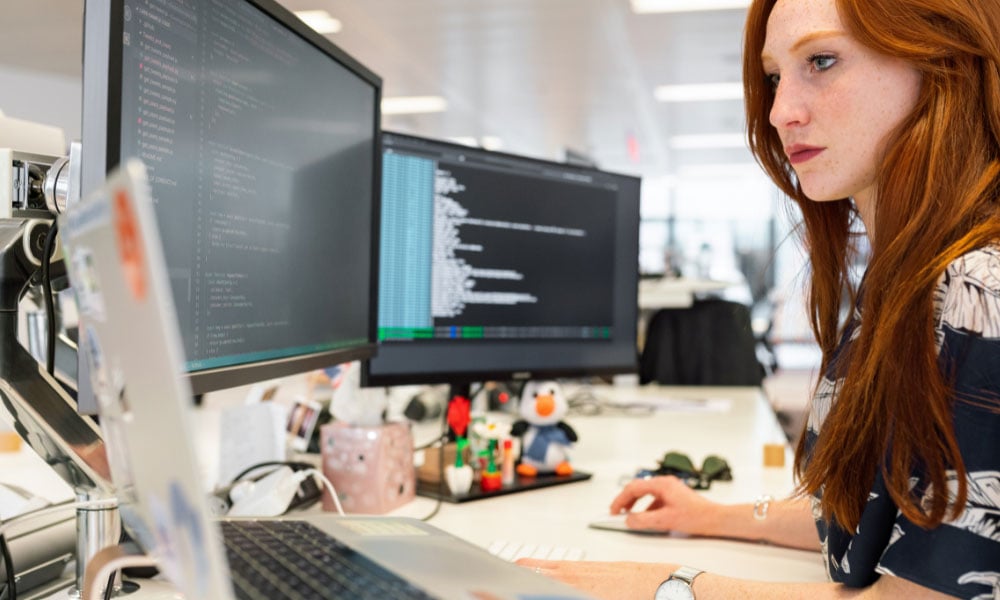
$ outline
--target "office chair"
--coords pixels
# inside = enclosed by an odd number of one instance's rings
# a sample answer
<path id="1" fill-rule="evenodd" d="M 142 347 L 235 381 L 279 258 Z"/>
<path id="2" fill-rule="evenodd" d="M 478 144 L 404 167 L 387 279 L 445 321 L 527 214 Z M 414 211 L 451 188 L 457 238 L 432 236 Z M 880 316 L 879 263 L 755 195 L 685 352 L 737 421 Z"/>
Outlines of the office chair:
<path id="1" fill-rule="evenodd" d="M 766 372 L 756 355 L 756 340 L 751 325 L 750 310 L 744 304 L 718 299 L 696 301 L 692 307 L 679 309 L 663 309 L 654 314 L 647 328 L 645 345 L 641 353 L 639 373 L 641 383 L 655 382 L 664 385 L 743 385 L 760 386 Z"/>

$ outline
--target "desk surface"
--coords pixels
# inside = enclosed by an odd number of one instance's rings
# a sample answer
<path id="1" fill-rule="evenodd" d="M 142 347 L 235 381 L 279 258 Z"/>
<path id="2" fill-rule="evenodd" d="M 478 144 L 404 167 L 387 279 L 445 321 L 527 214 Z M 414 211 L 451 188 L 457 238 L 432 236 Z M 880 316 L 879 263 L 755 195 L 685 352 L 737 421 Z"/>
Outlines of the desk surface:
<path id="1" fill-rule="evenodd" d="M 678 408 L 643 416 L 632 416 L 611 412 L 597 416 L 573 416 L 566 419 L 580 435 L 572 459 L 574 467 L 593 473 L 591 480 L 459 504 L 444 503 L 430 523 L 486 548 L 495 540 L 582 548 L 588 560 L 667 561 L 695 566 L 731 576 L 762 580 L 825 581 L 826 576 L 819 553 L 735 541 L 647 535 L 591 529 L 586 524 L 607 511 L 609 503 L 621 487 L 621 480 L 643 467 L 652 467 L 666 451 L 677 450 L 688 454 L 697 465 L 707 454 L 717 454 L 728 460 L 734 473 L 733 482 L 714 482 L 705 495 L 725 503 L 751 502 L 759 493 L 786 497 L 794 487 L 791 471 L 791 450 L 786 448 L 786 467 L 766 469 L 763 465 L 763 445 L 785 440 L 772 410 L 758 388 L 660 388 L 600 389 L 613 394 L 617 401 L 640 400 L 649 401 L 669 396 L 676 398 L 719 398 L 711 410 L 694 404 L 690 409 Z M 422 518 L 433 510 L 434 500 L 419 498 L 392 513 Z M 726 411 L 713 410 L 728 405 Z"/>
<path id="2" fill-rule="evenodd" d="M 780 498 L 792 491 L 791 450 L 786 448 L 786 467 L 763 468 L 763 445 L 785 440 L 771 409 L 758 388 L 597 388 L 599 394 L 609 394 L 616 402 L 649 402 L 669 397 L 679 399 L 718 398 L 708 406 L 697 402 L 637 417 L 613 410 L 597 416 L 573 416 L 566 419 L 580 435 L 572 459 L 576 468 L 593 473 L 591 480 L 459 504 L 444 503 L 430 523 L 484 548 L 496 540 L 573 547 L 584 550 L 586 560 L 664 561 L 691 565 L 730 576 L 760 580 L 826 581 L 819 553 L 745 542 L 674 536 L 655 536 L 591 529 L 586 524 L 606 512 L 610 502 L 620 488 L 622 478 L 634 474 L 639 467 L 653 467 L 665 451 L 676 450 L 689 454 L 697 465 L 708 453 L 725 457 L 733 468 L 733 482 L 714 482 L 706 495 L 721 502 L 748 502 L 763 492 Z M 0 481 L 13 482 L 53 501 L 72 497 L 69 488 L 28 449 L 17 454 L 0 455 Z M 422 518 L 433 510 L 436 501 L 419 497 L 391 514 Z M 417 443 L 433 438 L 435 430 L 429 425 L 416 430 Z"/>
<path id="3" fill-rule="evenodd" d="M 682 308 L 689 307 L 694 303 L 695 294 L 722 290 L 734 284 L 729 282 L 695 278 L 677 277 L 665 277 L 660 279 L 646 280 L 639 280 L 638 302 L 640 310 L 654 310 L 664 308 Z"/>

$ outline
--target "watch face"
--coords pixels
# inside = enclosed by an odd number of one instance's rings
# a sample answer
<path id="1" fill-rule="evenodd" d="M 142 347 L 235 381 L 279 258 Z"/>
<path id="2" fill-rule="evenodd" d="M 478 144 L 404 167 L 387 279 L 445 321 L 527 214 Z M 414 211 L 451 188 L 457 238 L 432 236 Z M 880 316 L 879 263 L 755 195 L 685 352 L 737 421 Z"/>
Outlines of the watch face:
<path id="1" fill-rule="evenodd" d="M 694 595 L 689 585 L 683 581 L 678 579 L 669 579 L 661 584 L 658 588 L 653 600 L 694 600 Z"/>

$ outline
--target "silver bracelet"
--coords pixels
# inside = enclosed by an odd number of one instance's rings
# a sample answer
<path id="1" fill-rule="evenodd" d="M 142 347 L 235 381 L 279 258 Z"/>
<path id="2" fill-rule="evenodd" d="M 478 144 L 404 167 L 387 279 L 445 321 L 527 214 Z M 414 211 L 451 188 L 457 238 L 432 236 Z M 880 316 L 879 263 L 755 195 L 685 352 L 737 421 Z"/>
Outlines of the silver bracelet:
<path id="1" fill-rule="evenodd" d="M 766 519 L 770 504 L 774 499 L 774 497 L 770 495 L 761 495 L 754 501 L 753 508 L 753 518 L 756 520 L 762 520 Z"/>

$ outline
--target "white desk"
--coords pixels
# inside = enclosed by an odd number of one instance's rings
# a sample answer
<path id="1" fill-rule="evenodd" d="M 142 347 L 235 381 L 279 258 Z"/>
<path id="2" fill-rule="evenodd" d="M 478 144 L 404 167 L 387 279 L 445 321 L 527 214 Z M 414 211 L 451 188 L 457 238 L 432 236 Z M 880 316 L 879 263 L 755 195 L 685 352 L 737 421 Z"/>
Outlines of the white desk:
<path id="1" fill-rule="evenodd" d="M 583 548 L 587 560 L 665 561 L 686 564 L 735 577 L 780 581 L 827 581 L 819 553 L 734 541 L 646 535 L 590 529 L 586 523 L 606 512 L 623 476 L 633 475 L 640 467 L 655 467 L 658 458 L 671 449 L 686 452 L 698 466 L 708 453 L 725 457 L 733 469 L 733 482 L 714 482 L 706 495 L 721 502 L 750 502 L 761 493 L 784 497 L 794 488 L 791 472 L 792 451 L 786 448 L 786 466 L 781 468 L 763 468 L 763 445 L 785 440 L 771 409 L 758 388 L 643 388 L 613 391 L 619 395 L 727 398 L 732 401 L 728 412 L 662 412 L 644 417 L 609 414 L 595 417 L 575 416 L 566 419 L 581 437 L 571 460 L 576 468 L 593 473 L 591 480 L 457 504 L 445 503 L 430 523 L 483 547 L 497 540 Z M 392 514 L 421 517 L 433 510 L 434 500 L 420 497 Z"/>
<path id="2" fill-rule="evenodd" d="M 645 279 L 639 282 L 638 302 L 640 310 L 655 310 L 665 308 L 684 308 L 692 306 L 696 293 L 719 291 L 734 284 L 728 282 L 704 279 L 680 277 L 671 277 L 651 280 Z"/>
<path id="3" fill-rule="evenodd" d="M 574 467 L 594 474 L 590 480 L 458 504 L 445 503 L 430 523 L 484 548 L 496 540 L 575 547 L 585 550 L 587 560 L 628 560 L 687 564 L 734 577 L 780 581 L 826 581 L 820 554 L 759 544 L 715 539 L 640 535 L 587 528 L 588 521 L 607 512 L 608 505 L 618 490 L 621 477 L 634 474 L 639 467 L 654 467 L 658 458 L 671 449 L 687 453 L 697 465 L 707 454 L 717 454 L 727 459 L 733 469 L 733 482 L 714 482 L 706 495 L 721 502 L 747 502 L 763 492 L 780 497 L 792 491 L 791 451 L 786 449 L 786 467 L 769 469 L 762 466 L 763 445 L 785 439 L 773 413 L 758 388 L 642 388 L 619 389 L 601 388 L 597 391 L 615 393 L 619 399 L 668 396 L 729 399 L 729 409 L 724 412 L 667 411 L 645 416 L 626 416 L 617 412 L 593 417 L 575 416 L 566 419 L 581 436 L 573 456 Z M 54 500 L 68 499 L 73 494 L 29 449 L 17 455 L 0 455 L 0 480 L 11 481 Z M 419 498 L 392 513 L 420 518 L 430 513 L 436 501 Z M 433 436 L 433 432 L 417 433 L 417 444 Z"/>

